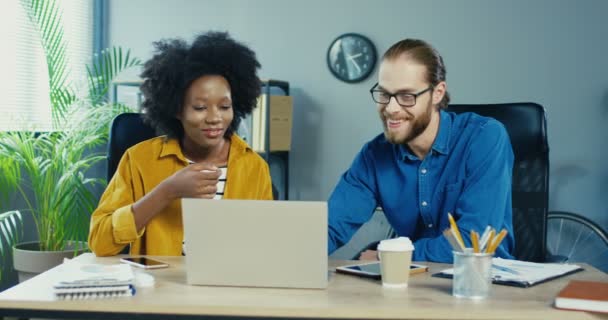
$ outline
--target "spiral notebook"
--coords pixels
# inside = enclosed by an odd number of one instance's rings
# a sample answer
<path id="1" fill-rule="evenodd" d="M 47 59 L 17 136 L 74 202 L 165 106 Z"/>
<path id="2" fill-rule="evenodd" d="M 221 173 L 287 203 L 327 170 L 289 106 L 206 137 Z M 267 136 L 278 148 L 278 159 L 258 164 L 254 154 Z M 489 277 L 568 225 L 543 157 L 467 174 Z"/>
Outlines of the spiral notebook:
<path id="1" fill-rule="evenodd" d="M 134 275 L 130 265 L 124 264 L 105 265 L 97 264 L 80 264 L 71 262 L 63 264 L 62 273 L 62 280 L 54 284 L 53 289 L 56 298 L 62 300 L 101 299 L 131 296 L 135 294 L 134 279 Z"/>
<path id="2" fill-rule="evenodd" d="M 573 264 L 561 263 L 538 263 L 523 261 L 498 258 L 492 258 L 492 283 L 520 287 L 529 287 L 557 278 L 571 274 L 583 270 L 581 266 Z M 432 275 L 436 277 L 452 278 L 453 274 L 453 269 L 447 269 Z"/>

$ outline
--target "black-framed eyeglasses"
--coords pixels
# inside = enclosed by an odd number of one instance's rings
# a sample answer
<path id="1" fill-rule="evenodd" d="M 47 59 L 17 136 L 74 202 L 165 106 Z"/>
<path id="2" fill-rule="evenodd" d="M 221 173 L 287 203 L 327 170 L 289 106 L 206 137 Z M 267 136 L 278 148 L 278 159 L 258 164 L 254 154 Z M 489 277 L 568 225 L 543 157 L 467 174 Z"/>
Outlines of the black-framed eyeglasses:
<path id="1" fill-rule="evenodd" d="M 434 88 L 431 86 L 417 93 L 413 93 L 399 92 L 391 94 L 383 90 L 377 89 L 378 83 L 377 83 L 369 90 L 375 103 L 387 105 L 389 103 L 391 98 L 394 97 L 399 105 L 403 107 L 413 107 L 416 103 L 416 98 L 421 95 Z"/>

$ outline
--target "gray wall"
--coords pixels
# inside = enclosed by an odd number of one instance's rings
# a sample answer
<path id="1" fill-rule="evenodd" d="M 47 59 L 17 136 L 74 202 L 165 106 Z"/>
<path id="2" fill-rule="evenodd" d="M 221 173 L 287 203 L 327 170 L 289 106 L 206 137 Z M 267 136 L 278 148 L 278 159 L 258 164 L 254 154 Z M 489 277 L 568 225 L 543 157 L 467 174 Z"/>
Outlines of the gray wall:
<path id="1" fill-rule="evenodd" d="M 146 59 L 151 56 L 152 42 L 162 38 L 178 36 L 190 40 L 196 33 L 207 30 L 227 30 L 236 38 L 252 46 L 262 63 L 261 77 L 290 81 L 295 102 L 290 184 L 292 199 L 311 200 L 326 200 L 337 180 L 364 142 L 380 132 L 381 127 L 368 91 L 376 80 L 376 74 L 359 84 L 346 84 L 335 79 L 327 69 L 325 55 L 329 44 L 338 35 L 348 32 L 361 32 L 374 41 L 380 54 L 396 41 L 407 37 L 422 38 L 433 44 L 443 55 L 448 71 L 448 86 L 455 103 L 490 103 L 528 101 L 540 103 L 547 111 L 551 158 L 550 209 L 582 213 L 608 230 L 608 214 L 603 196 L 607 196 L 608 176 L 606 146 L 608 111 L 608 44 L 606 40 L 608 1 L 597 0 L 475 1 L 345 1 L 311 0 L 303 1 L 259 0 L 185 1 L 140 0 L 120 1 L 111 0 L 109 4 L 109 44 L 130 47 L 136 56 Z"/>

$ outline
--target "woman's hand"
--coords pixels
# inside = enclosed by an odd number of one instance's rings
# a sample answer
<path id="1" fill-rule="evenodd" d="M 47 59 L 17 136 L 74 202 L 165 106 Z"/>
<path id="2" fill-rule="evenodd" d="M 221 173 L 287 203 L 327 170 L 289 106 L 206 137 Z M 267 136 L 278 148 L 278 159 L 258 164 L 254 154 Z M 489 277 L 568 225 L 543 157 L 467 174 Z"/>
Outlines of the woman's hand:
<path id="1" fill-rule="evenodd" d="M 217 190 L 217 184 L 222 171 L 212 165 L 204 163 L 195 163 L 184 168 L 178 171 L 166 179 L 149 193 L 132 205 L 136 227 L 138 232 L 157 214 L 177 198 L 191 197 L 212 199 L 215 195 Z"/>
<path id="2" fill-rule="evenodd" d="M 221 175 L 221 171 L 216 166 L 205 163 L 194 163 L 178 171 L 164 181 L 162 183 L 168 192 L 168 196 L 172 199 L 183 198 L 201 198 L 212 199 L 216 194 L 217 188 L 217 184 Z"/>

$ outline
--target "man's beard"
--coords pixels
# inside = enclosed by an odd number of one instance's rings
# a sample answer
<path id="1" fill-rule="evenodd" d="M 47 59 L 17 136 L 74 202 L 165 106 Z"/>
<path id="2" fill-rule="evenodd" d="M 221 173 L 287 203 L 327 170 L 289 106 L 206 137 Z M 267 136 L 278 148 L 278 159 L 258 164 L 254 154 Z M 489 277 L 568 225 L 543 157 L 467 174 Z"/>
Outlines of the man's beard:
<path id="1" fill-rule="evenodd" d="M 409 132 L 407 135 L 401 138 L 396 136 L 394 133 L 390 133 L 387 127 L 386 120 L 385 118 L 383 122 L 385 138 L 392 144 L 406 144 L 416 138 L 425 131 L 429 124 L 431 119 L 432 109 L 432 105 L 430 100 L 425 111 L 420 117 L 414 119 Z M 407 121 L 412 121 L 413 115 L 408 113 Z"/>

